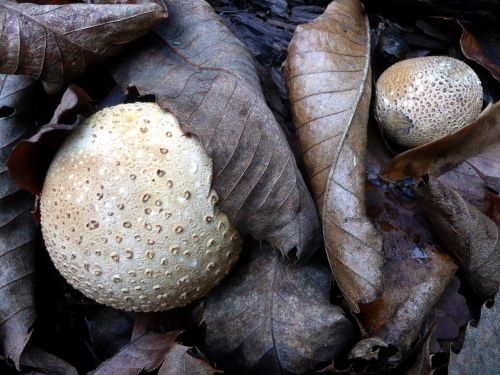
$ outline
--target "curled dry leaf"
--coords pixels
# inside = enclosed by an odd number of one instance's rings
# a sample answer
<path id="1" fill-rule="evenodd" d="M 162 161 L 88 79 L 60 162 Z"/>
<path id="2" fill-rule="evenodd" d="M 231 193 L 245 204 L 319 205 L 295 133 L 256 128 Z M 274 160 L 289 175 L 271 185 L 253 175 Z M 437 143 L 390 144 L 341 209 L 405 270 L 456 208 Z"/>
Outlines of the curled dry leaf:
<path id="1" fill-rule="evenodd" d="M 17 186 L 29 191 L 33 194 L 37 195 L 41 193 L 46 173 L 54 156 L 62 143 L 73 129 L 85 118 L 92 114 L 92 109 L 90 103 L 90 97 L 80 88 L 74 85 L 70 85 L 64 94 L 49 124 L 44 126 L 31 138 L 20 141 L 13 149 L 8 159 L 7 164 L 11 178 Z"/>
<path id="2" fill-rule="evenodd" d="M 417 195 L 429 219 L 434 226 L 438 235 L 441 239 L 443 244 L 465 270 L 469 283 L 476 294 L 484 299 L 492 297 L 497 291 L 500 280 L 500 275 L 498 271 L 500 267 L 500 251 L 499 228 L 495 223 L 466 201 L 456 192 L 439 181 L 432 176 L 425 176 L 417 189 Z"/>
<path id="3" fill-rule="evenodd" d="M 33 345 L 29 344 L 22 354 L 20 362 L 23 367 L 25 366 L 37 369 L 41 371 L 45 374 L 56 375 L 78 375 L 77 370 L 71 365 L 62 359 L 54 355 L 49 353 L 44 350 Z"/>
<path id="4" fill-rule="evenodd" d="M 498 81 L 500 81 L 500 41 L 498 38 L 498 32 L 495 32 L 491 26 L 481 27 L 476 27 L 473 29 L 468 29 L 461 24 L 463 30 L 460 41 L 462 51 L 467 58 L 475 61 L 489 71 L 494 78 Z"/>
<path id="5" fill-rule="evenodd" d="M 415 361 L 405 374 L 408 375 L 433 375 L 432 358 L 430 347 L 431 337 L 433 334 L 435 326 L 432 326 L 428 331 L 426 335 L 421 349 Z"/>
<path id="6" fill-rule="evenodd" d="M 442 351 L 441 346 L 445 352 L 449 350 L 449 340 L 455 340 L 459 335 L 459 329 L 467 323 L 471 316 L 465 297 L 458 292 L 460 285 L 460 279 L 455 276 L 441 296 L 435 307 L 436 327 L 428 344 L 430 352 L 434 353 Z M 447 340 L 444 345 L 441 345 L 438 340 Z"/>
<path id="7" fill-rule="evenodd" d="M 428 173 L 438 177 L 447 171 L 474 156 L 496 146 L 500 137 L 500 101 L 487 107 L 474 122 L 454 133 L 436 140 L 427 144 L 407 151 L 400 154 L 388 163 L 384 168 L 382 172 L 383 176 L 390 179 L 395 180 L 410 176 L 416 178 Z"/>
<path id="8" fill-rule="evenodd" d="M 451 257 L 441 251 L 424 215 L 416 209 L 418 204 L 404 180 L 398 184 L 389 183 L 376 175 L 380 168 L 389 158 L 388 151 L 376 129 L 376 124 L 370 124 L 370 143 L 368 147 L 367 162 L 369 181 L 366 186 L 367 212 L 382 235 L 385 260 L 383 269 L 384 281 L 384 291 L 380 298 L 367 305 L 361 305 L 360 319 L 368 335 L 396 348 L 399 351 L 389 358 L 389 363 L 397 363 L 408 353 L 418 336 L 421 327 L 458 268 Z M 351 351 L 352 357 L 359 357 L 370 360 L 372 353 L 369 345 L 365 345 L 364 340 Z M 354 349 L 365 346 L 364 355 L 356 354 Z M 371 346 L 375 349 L 383 346 L 375 340 Z"/>
<path id="9" fill-rule="evenodd" d="M 267 105 L 249 52 L 227 28 L 209 5 L 201 0 L 176 1 L 165 0 L 170 16 L 168 21 L 155 29 L 155 38 L 122 61 L 114 70 L 115 78 L 125 90 L 134 85 L 141 95 L 154 94 L 160 107 L 176 115 L 184 132 L 193 134 L 199 138 L 213 161 L 213 185 L 221 200 L 221 208 L 243 233 L 250 233 L 255 239 L 266 240 L 286 254 L 296 246 L 298 258 L 307 258 L 316 248 L 320 236 L 317 214 L 311 197 L 303 181 L 283 132 Z"/>
<path id="10" fill-rule="evenodd" d="M 209 364 L 209 363 L 202 358 L 193 356 L 190 352 L 193 351 L 185 346 L 177 344 L 166 354 L 164 361 L 158 372 L 158 375 L 211 375 L 220 372 Z"/>
<path id="11" fill-rule="evenodd" d="M 366 215 L 364 182 L 365 176 L 366 130 L 371 93 L 370 38 L 368 21 L 358 0 L 337 0 L 329 5 L 325 12 L 313 22 L 298 27 L 290 45 L 285 71 L 293 118 L 310 182 L 323 222 L 323 231 L 328 258 L 336 281 L 353 311 L 359 312 L 358 304 L 373 301 L 382 291 L 382 279 L 381 268 L 383 263 L 382 244 L 379 235 Z"/>
<path id="12" fill-rule="evenodd" d="M 385 341 L 378 337 L 374 336 L 360 341 L 352 348 L 349 354 L 349 358 L 362 358 L 368 361 L 379 358 L 380 349 L 385 348 L 389 348 L 389 345 Z"/>
<path id="13" fill-rule="evenodd" d="M 115 54 L 127 43 L 138 38 L 144 34 L 153 26 L 166 17 L 166 11 L 162 6 L 153 3 L 136 5 L 102 5 L 80 4 L 56 5 L 39 5 L 27 3 L 18 4 L 10 1 L 0 0 L 0 15 L 3 21 L 0 36 L 0 55 L 3 56 L 0 62 L 0 72 L 11 74 L 24 74 L 43 81 L 46 92 L 55 93 L 62 87 L 63 83 L 69 81 L 86 70 L 88 65 Z"/>
<path id="14" fill-rule="evenodd" d="M 328 269 L 316 263 L 311 263 L 301 266 L 293 265 L 283 259 L 268 247 L 260 248 L 255 244 L 242 252 L 246 258 L 224 284 L 217 288 L 207 299 L 204 312 L 204 319 L 206 323 L 206 334 L 207 352 L 221 368 L 238 373 L 250 369 L 268 374 L 282 373 L 303 374 L 328 363 L 346 352 L 356 337 L 356 332 L 339 307 L 330 304 L 329 297 L 331 278 Z"/>
<path id="15" fill-rule="evenodd" d="M 469 324 L 467 328 L 463 347 L 458 355 L 451 353 L 450 362 L 448 371 L 449 375 L 468 375 L 472 374 L 491 375 L 497 374 L 500 367 L 500 342 L 498 338 L 500 334 L 499 298 L 497 296 L 492 306 L 488 308 L 488 304 L 483 305 L 479 322 L 476 327 Z"/>
<path id="16" fill-rule="evenodd" d="M 166 354 L 176 345 L 175 340 L 179 333 L 178 331 L 163 333 L 158 333 L 150 331 L 141 335 L 135 335 L 130 343 L 122 349 L 111 358 L 104 362 L 96 369 L 88 375 L 108 375 L 112 374 L 129 375 L 137 375 L 145 371 L 152 371 L 160 366 Z"/>
<path id="17" fill-rule="evenodd" d="M 23 76 L 0 75 L 0 352 L 14 361 L 19 369 L 19 358 L 30 336 L 30 330 L 36 317 L 34 295 L 34 250 L 37 231 L 30 213 L 34 200 L 29 194 L 18 189 L 9 177 L 6 164 L 7 158 L 12 148 L 21 138 L 29 133 L 33 124 L 33 119 L 31 118 L 34 86 L 32 80 Z"/>
<path id="18" fill-rule="evenodd" d="M 134 316 L 129 313 L 111 308 L 101 305 L 93 305 L 86 309 L 78 309 L 78 313 L 82 313 L 88 338 L 85 343 L 97 361 L 103 361 L 111 357 L 131 341 L 131 333 L 134 326 Z M 73 321 L 79 318 L 72 316 Z M 66 309 L 60 309 L 65 312 Z"/>
<path id="19" fill-rule="evenodd" d="M 497 186 L 500 191 L 500 180 L 496 175 L 500 173 L 500 160 L 491 159 L 491 161 L 482 157 L 472 158 L 449 171 L 439 177 L 439 181 L 445 184 L 459 193 L 463 199 L 469 202 L 494 221 L 498 225 L 500 225 L 500 196 L 497 192 Z M 500 152 L 500 143 L 499 148 L 498 152 Z M 482 166 L 489 165 L 486 167 Z"/>

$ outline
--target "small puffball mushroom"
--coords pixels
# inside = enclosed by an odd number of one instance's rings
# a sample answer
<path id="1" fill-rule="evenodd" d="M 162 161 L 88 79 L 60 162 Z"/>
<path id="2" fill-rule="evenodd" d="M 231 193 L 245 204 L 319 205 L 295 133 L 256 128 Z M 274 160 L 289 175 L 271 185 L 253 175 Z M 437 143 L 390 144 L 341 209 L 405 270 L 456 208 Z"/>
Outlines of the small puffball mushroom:
<path id="1" fill-rule="evenodd" d="M 185 305 L 203 296 L 223 279 L 238 258 L 241 242 L 239 235 L 224 213 L 218 210 L 217 195 L 211 188 L 212 162 L 197 139 L 183 133 L 175 117 L 153 103 L 134 103 L 115 106 L 102 110 L 88 119 L 67 139 L 54 158 L 46 177 L 40 201 L 42 231 L 48 252 L 56 267 L 71 285 L 97 302 L 128 311 L 159 311 Z"/>
<path id="2" fill-rule="evenodd" d="M 477 117 L 481 111 L 483 94 L 481 83 L 477 75 L 468 65 L 461 61 L 453 58 L 442 56 L 430 56 L 403 60 L 391 66 L 381 75 L 376 84 L 376 93 L 375 116 L 383 132 L 396 143 L 409 148 L 419 146 L 452 133 L 467 125 Z"/>

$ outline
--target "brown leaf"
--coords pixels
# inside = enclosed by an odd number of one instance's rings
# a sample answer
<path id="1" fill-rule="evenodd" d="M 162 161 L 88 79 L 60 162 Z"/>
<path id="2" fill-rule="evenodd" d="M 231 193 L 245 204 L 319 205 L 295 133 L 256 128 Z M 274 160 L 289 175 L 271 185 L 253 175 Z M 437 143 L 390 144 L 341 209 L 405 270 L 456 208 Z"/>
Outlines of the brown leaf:
<path id="1" fill-rule="evenodd" d="M 432 360 L 430 348 L 431 337 L 435 328 L 431 327 L 426 336 L 424 340 L 422 348 L 415 361 L 411 367 L 405 373 L 405 375 L 432 375 L 433 373 Z"/>
<path id="2" fill-rule="evenodd" d="M 395 180 L 410 176 L 416 178 L 428 173 L 438 177 L 444 173 L 470 158 L 495 146 L 500 138 L 500 101 L 487 107 L 474 122 L 454 133 L 429 143 L 402 153 L 389 162 L 382 172 L 383 176 L 389 179 Z"/>
<path id="3" fill-rule="evenodd" d="M 497 194 L 500 193 L 500 142 L 480 153 L 477 156 L 470 158 L 467 162 L 478 174 L 484 182 L 485 187 L 495 191 Z"/>
<path id="4" fill-rule="evenodd" d="M 21 357 L 21 365 L 38 369 L 46 374 L 55 375 L 78 375 L 77 370 L 71 365 L 62 359 L 35 346 L 30 344 L 26 348 Z"/>
<path id="5" fill-rule="evenodd" d="M 417 189 L 417 195 L 429 219 L 432 223 L 443 244 L 465 270 L 469 282 L 474 292 L 484 299 L 492 297 L 497 291 L 500 278 L 498 271 L 500 267 L 500 252 L 499 229 L 497 225 L 473 206 L 468 203 L 456 192 L 431 176 L 425 176 Z"/>
<path id="6" fill-rule="evenodd" d="M 492 307 L 488 307 L 485 303 L 482 308 L 480 320 L 476 327 L 469 324 L 467 328 L 464 344 L 462 349 L 458 355 L 451 354 L 449 367 L 448 371 L 449 375 L 469 375 L 473 374 L 490 375 L 496 375 L 500 366 L 500 342 L 498 338 L 500 334 L 499 300 L 498 295 Z"/>
<path id="7" fill-rule="evenodd" d="M 22 136 L 27 135 L 33 125 L 33 119 L 31 118 L 33 93 L 34 86 L 31 79 L 21 76 L 0 75 L 0 351 L 14 361 L 15 365 L 19 370 L 19 358 L 31 334 L 30 330 L 36 317 L 34 295 L 34 240 L 38 234 L 30 213 L 34 200 L 31 195 L 18 189 L 10 179 L 6 165 L 6 160 L 12 148 Z"/>
<path id="8" fill-rule="evenodd" d="M 176 345 L 175 340 L 179 333 L 177 330 L 173 332 L 163 333 L 149 332 L 141 336 L 137 337 L 111 358 L 104 362 L 96 369 L 88 375 L 137 375 L 143 371 L 152 371 L 160 366 L 166 354 L 172 347 Z"/>
<path id="9" fill-rule="evenodd" d="M 201 358 L 196 357 L 191 354 L 191 349 L 185 346 L 177 344 L 169 351 L 165 357 L 164 361 L 158 372 L 158 375 L 211 375 L 220 372 L 209 364 L 208 362 Z"/>
<path id="10" fill-rule="evenodd" d="M 104 361 L 112 356 L 134 339 L 131 335 L 134 321 L 134 316 L 129 313 L 107 307 L 103 305 L 95 305 L 85 309 L 77 309 L 82 313 L 88 335 L 88 340 L 85 340 L 87 346 L 97 361 Z M 61 309 L 63 314 L 67 309 Z M 75 317 L 71 317 L 72 321 L 77 319 Z M 50 333 L 50 329 L 44 331 Z"/>
<path id="11" fill-rule="evenodd" d="M 485 215 L 490 216 L 491 210 L 492 212 L 495 197 L 498 197 L 498 195 L 490 191 L 487 186 L 485 176 L 481 174 L 482 173 L 467 161 L 447 172 L 439 177 L 438 180 L 456 191 L 467 201 L 479 209 Z"/>
<path id="12" fill-rule="evenodd" d="M 436 325 L 435 330 L 428 345 L 431 353 L 441 352 L 441 346 L 443 346 L 444 351 L 448 351 L 449 345 L 441 345 L 437 340 L 455 340 L 459 335 L 459 329 L 467 323 L 471 317 L 469 309 L 464 296 L 458 293 L 460 285 L 460 279 L 454 276 L 451 282 L 441 296 L 434 309 L 436 317 Z"/>
<path id="13" fill-rule="evenodd" d="M 171 18 L 155 30 L 155 38 L 116 67 L 114 76 L 124 89 L 135 86 L 141 95 L 154 94 L 159 105 L 177 117 L 184 132 L 198 136 L 213 161 L 214 177 L 213 184 L 220 197 L 222 209 L 243 233 L 250 233 L 256 240 L 266 240 L 286 254 L 296 246 L 298 258 L 307 258 L 316 248 L 320 239 L 318 219 L 314 204 L 304 183 L 283 132 L 266 104 L 250 54 L 222 22 L 209 5 L 201 0 L 176 1 L 166 0 Z"/>
<path id="14" fill-rule="evenodd" d="M 86 70 L 89 65 L 117 53 L 125 44 L 142 36 L 153 26 L 166 17 L 166 10 L 157 4 L 125 5 L 97 5 L 79 4 L 57 5 L 39 5 L 27 3 L 19 4 L 9 1 L 1 0 L 0 5 L 0 15 L 3 23 L 0 34 L 0 55 L 4 57 L 0 62 L 0 72 L 11 74 L 26 74 L 43 81 L 46 92 L 55 93 L 62 87 L 63 82 L 68 82 Z"/>
<path id="15" fill-rule="evenodd" d="M 383 268 L 384 282 L 384 291 L 380 298 L 369 304 L 361 306 L 360 320 L 369 335 L 379 339 L 387 345 L 393 345 L 399 350 L 389 359 L 390 363 L 398 362 L 407 354 L 416 340 L 422 325 L 450 281 L 457 268 L 451 257 L 441 251 L 424 215 L 417 208 L 418 204 L 412 193 L 412 185 L 406 186 L 403 182 L 396 184 L 383 180 L 370 170 L 375 170 L 387 159 L 387 151 L 379 135 L 371 130 L 367 160 L 370 171 L 366 194 L 368 213 L 382 235 L 385 258 L 385 264 Z M 361 358 L 369 359 L 372 354 L 370 347 L 384 347 L 375 341 L 373 344 L 368 343 Z M 355 347 L 363 345 L 363 341 Z"/>
<path id="16" fill-rule="evenodd" d="M 368 361 L 379 358 L 379 350 L 382 348 L 388 348 L 389 346 L 385 341 L 378 337 L 374 336 L 360 341 L 354 346 L 349 354 L 349 358 L 362 358 Z"/>
<path id="17" fill-rule="evenodd" d="M 498 225 L 500 224 L 500 142 L 486 150 L 469 159 L 456 167 L 442 175 L 438 178 L 441 182 L 458 192 L 462 198 L 477 208 L 484 214 L 490 218 Z"/>
<path id="18" fill-rule="evenodd" d="M 366 127 L 371 94 L 370 39 L 368 20 L 358 0 L 339 0 L 331 3 L 324 13 L 313 22 L 298 27 L 290 45 L 285 71 L 294 122 L 311 186 L 323 220 L 323 231 L 328 258 L 336 281 L 353 311 L 359 312 L 358 303 L 366 303 L 375 299 L 382 291 L 382 277 L 381 270 L 383 259 L 381 238 L 366 215 L 364 186 L 365 172 Z"/>
<path id="19" fill-rule="evenodd" d="M 250 369 L 255 372 L 270 374 L 289 372 L 295 374 L 302 374 L 327 363 L 345 353 L 357 335 L 352 325 L 345 317 L 339 307 L 330 304 L 329 297 L 331 278 L 327 268 L 315 263 L 299 266 L 291 264 L 283 259 L 268 247 L 259 248 L 255 243 L 243 252 L 244 260 L 229 278 L 207 298 L 204 313 L 204 319 L 206 323 L 206 334 L 207 352 L 221 368 L 237 373 Z"/>
<path id="20" fill-rule="evenodd" d="M 494 78 L 498 81 L 500 81 L 500 41 L 498 38 L 498 33 L 490 25 L 486 26 L 478 27 L 468 30 L 461 24 L 463 31 L 460 41 L 462 51 L 467 58 L 475 61 L 489 71 Z"/>
<path id="21" fill-rule="evenodd" d="M 11 178 L 17 186 L 30 192 L 35 195 L 41 194 L 42 188 L 46 173 L 54 156 L 62 143 L 67 137 L 73 128 L 79 125 L 83 118 L 90 116 L 93 112 L 90 103 L 90 98 L 85 91 L 75 85 L 70 85 L 64 94 L 49 124 L 42 127 L 35 135 L 28 139 L 24 139 L 14 147 L 7 161 L 7 164 Z"/>

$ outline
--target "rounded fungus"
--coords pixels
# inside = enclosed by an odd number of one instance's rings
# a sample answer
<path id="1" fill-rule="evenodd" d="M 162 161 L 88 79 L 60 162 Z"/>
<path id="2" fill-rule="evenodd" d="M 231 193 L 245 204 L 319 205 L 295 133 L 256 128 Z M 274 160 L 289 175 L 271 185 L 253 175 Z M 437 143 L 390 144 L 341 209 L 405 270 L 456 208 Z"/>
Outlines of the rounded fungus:
<path id="1" fill-rule="evenodd" d="M 69 136 L 56 155 L 47 173 L 40 201 L 42 233 L 49 254 L 56 267 L 69 283 L 84 294 L 98 302 L 116 308 L 131 311 L 161 311 L 185 305 L 203 296 L 223 279 L 238 258 L 241 242 L 239 235 L 225 214 L 218 209 L 216 192 L 211 190 L 212 162 L 198 140 L 183 133 L 175 117 L 153 103 L 134 103 L 114 106 L 103 110 L 90 117 Z"/>
<path id="2" fill-rule="evenodd" d="M 430 56 L 403 60 L 393 65 L 383 72 L 376 84 L 375 116 L 383 132 L 396 143 L 410 148 L 419 146 L 452 133 L 467 125 L 479 115 L 481 110 L 483 95 L 481 83 L 477 75 L 468 65 L 461 61 L 453 58 L 442 56 Z"/>

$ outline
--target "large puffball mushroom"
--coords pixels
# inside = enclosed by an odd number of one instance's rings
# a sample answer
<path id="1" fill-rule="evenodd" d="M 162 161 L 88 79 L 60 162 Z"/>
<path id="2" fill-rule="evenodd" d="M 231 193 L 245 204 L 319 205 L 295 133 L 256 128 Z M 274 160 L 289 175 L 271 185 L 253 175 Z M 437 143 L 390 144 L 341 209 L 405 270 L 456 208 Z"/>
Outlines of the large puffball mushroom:
<path id="1" fill-rule="evenodd" d="M 459 60 L 443 56 L 430 56 L 403 60 L 393 65 L 383 72 L 376 84 L 376 93 L 375 116 L 383 132 L 396 143 L 409 148 L 421 145 L 455 132 L 475 119 L 481 111 L 483 94 L 480 80 L 474 71 L 466 64 Z"/>
<path id="2" fill-rule="evenodd" d="M 67 139 L 54 158 L 46 177 L 40 201 L 42 231 L 48 252 L 55 266 L 71 285 L 96 301 L 119 309 L 135 311 L 158 311 L 185 305 L 203 296 L 221 280 L 238 258 L 240 250 L 240 238 L 225 214 L 217 209 L 217 194 L 211 190 L 212 168 L 211 160 L 198 140 L 183 133 L 175 117 L 152 103 L 135 103 L 115 106 L 102 110 L 88 119 Z"/>

